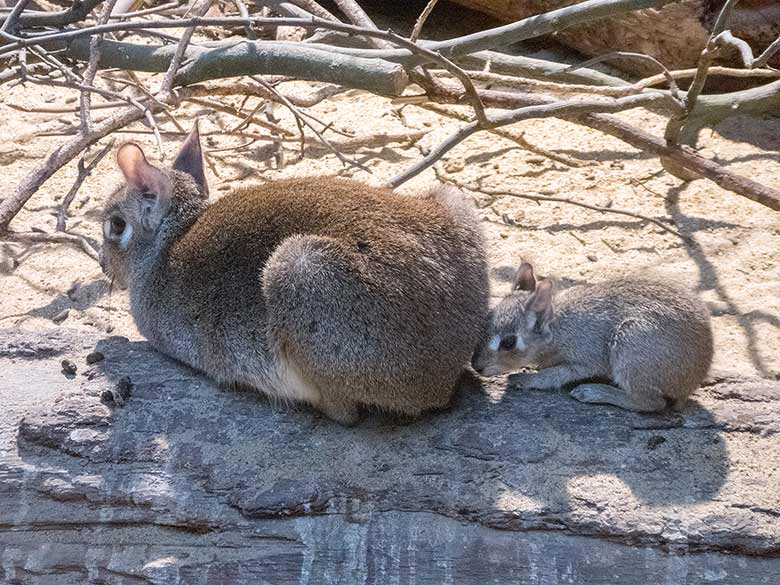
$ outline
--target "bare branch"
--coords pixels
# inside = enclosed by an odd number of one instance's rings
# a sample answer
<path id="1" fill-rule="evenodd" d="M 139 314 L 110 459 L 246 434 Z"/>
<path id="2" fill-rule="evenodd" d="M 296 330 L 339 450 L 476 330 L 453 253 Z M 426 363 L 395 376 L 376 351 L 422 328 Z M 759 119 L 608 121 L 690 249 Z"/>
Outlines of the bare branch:
<path id="1" fill-rule="evenodd" d="M 751 68 L 756 69 L 766 66 L 769 61 L 780 49 L 780 38 L 778 38 L 770 45 L 767 48 L 760 56 L 753 61 Z"/>
<path id="2" fill-rule="evenodd" d="M 419 16 L 416 21 L 409 39 L 411 42 L 416 43 L 424 25 L 436 5 L 439 0 L 429 0 L 427 4 Z"/>
<path id="3" fill-rule="evenodd" d="M 699 97 L 705 85 L 711 64 L 720 48 L 719 37 L 723 31 L 734 7 L 738 0 L 726 0 L 714 26 L 708 41 L 700 56 L 696 73 L 684 98 L 684 110 L 672 116 L 665 129 L 665 138 L 669 144 L 679 144 L 685 130 L 686 121 L 695 110 Z M 662 163 L 665 169 L 673 175 L 683 180 L 689 180 L 694 177 L 684 169 L 677 166 L 674 162 L 662 158 Z"/>
<path id="4" fill-rule="evenodd" d="M 677 0 L 587 0 L 583 2 L 524 19 L 515 23 L 444 41 L 426 43 L 426 48 L 440 53 L 449 59 L 483 50 L 501 47 L 561 30 L 579 24 L 629 11 L 650 8 L 658 8 Z M 310 19 L 253 17 L 246 19 L 239 17 L 211 18 L 194 17 L 173 21 L 127 22 L 111 23 L 62 32 L 41 35 L 33 38 L 20 39 L 3 47 L 0 51 L 1 56 L 25 47 L 59 41 L 70 40 L 99 33 L 160 28 L 187 28 L 195 26 L 232 26 L 250 24 L 262 26 L 295 26 L 308 29 L 322 28 L 363 35 L 374 38 L 386 38 L 386 33 L 369 29 L 314 17 Z M 358 56 L 365 55 L 371 58 L 402 62 L 408 67 L 420 64 L 420 55 L 415 56 L 405 49 L 386 50 L 351 50 L 351 54 Z"/>
<path id="5" fill-rule="evenodd" d="M 98 5 L 105 0 L 82 0 L 78 2 L 73 2 L 70 8 L 59 12 L 25 14 L 21 14 L 18 19 L 18 25 L 28 27 L 62 26 L 83 20 Z M 4 24 L 11 17 L 10 16 L 0 17 L 0 21 Z"/>
<path id="6" fill-rule="evenodd" d="M 570 116 L 562 112 L 563 118 L 598 130 L 622 140 L 640 150 L 671 160 L 697 177 L 703 177 L 717 184 L 724 189 L 750 199 L 776 211 L 780 211 L 780 191 L 764 185 L 735 173 L 715 162 L 704 158 L 689 147 L 670 145 L 664 139 L 656 137 L 630 126 L 615 116 L 596 113 Z M 480 90 L 480 95 L 484 103 L 492 107 L 505 108 L 548 105 L 554 103 L 552 99 L 534 94 L 525 94 L 502 92 L 490 90 Z M 457 102 L 460 96 L 455 92 L 434 96 L 438 100 Z M 763 97 L 770 103 L 770 99 L 776 99 L 772 93 Z"/>
<path id="7" fill-rule="evenodd" d="M 313 16 L 327 20 L 338 22 L 338 20 L 334 15 L 312 0 L 289 0 L 289 4 L 296 6 L 304 10 Z M 277 4 L 287 4 L 287 2 L 274 2 Z"/>
<path id="8" fill-rule="evenodd" d="M 244 19 L 248 19 L 250 16 L 246 6 L 242 0 L 232 0 L 236 6 L 240 14 Z M 257 36 L 254 31 L 251 25 L 247 24 L 244 27 L 246 35 L 249 40 L 257 40 Z"/>

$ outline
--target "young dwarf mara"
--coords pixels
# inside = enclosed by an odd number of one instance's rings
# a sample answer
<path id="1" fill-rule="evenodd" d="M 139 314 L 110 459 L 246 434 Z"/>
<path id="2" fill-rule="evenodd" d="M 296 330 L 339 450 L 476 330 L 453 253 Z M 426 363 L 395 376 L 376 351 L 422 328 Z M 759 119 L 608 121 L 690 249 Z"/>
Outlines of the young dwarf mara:
<path id="1" fill-rule="evenodd" d="M 170 171 L 151 165 L 138 145 L 125 143 L 117 152 L 117 161 L 126 181 L 126 189 L 107 202 L 104 213 L 104 243 L 100 261 L 105 273 L 121 286 L 129 288 L 130 310 L 141 333 L 160 351 L 204 372 L 219 382 L 252 387 L 277 398 L 309 403 L 343 425 L 355 423 L 360 404 L 412 416 L 422 411 L 447 406 L 458 379 L 477 344 L 488 308 L 488 280 L 481 233 L 475 215 L 450 192 L 438 191 L 412 198 L 349 180 L 325 177 L 291 179 L 241 189 L 209 205 L 197 125 L 187 138 Z"/>
<path id="2" fill-rule="evenodd" d="M 570 288 L 553 297 L 552 284 L 549 280 L 536 280 L 531 264 L 524 263 L 520 267 L 512 290 L 489 315 L 487 330 L 472 360 L 473 369 L 485 376 L 517 371 L 526 366 L 537 366 L 537 373 L 522 373 L 512 377 L 512 383 L 524 388 L 550 389 L 581 382 L 570 395 L 581 402 L 610 404 L 632 411 L 649 412 L 663 410 L 670 400 L 676 410 L 682 408 L 690 394 L 700 386 L 709 369 L 713 353 L 713 343 L 708 310 L 697 297 L 678 287 L 652 280 L 629 278 Z"/>

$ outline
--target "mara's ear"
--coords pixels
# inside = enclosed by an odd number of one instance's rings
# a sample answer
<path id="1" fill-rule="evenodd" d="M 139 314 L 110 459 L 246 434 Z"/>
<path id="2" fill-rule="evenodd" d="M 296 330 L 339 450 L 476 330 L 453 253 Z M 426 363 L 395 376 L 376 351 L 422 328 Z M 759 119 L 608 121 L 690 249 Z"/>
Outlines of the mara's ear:
<path id="1" fill-rule="evenodd" d="M 146 229 L 154 231 L 167 213 L 170 206 L 172 191 L 172 185 L 167 175 L 162 171 L 148 162 L 140 146 L 134 143 L 126 143 L 119 148 L 116 155 L 117 163 L 125 178 L 128 185 L 140 199 L 141 225 Z"/>
<path id="2" fill-rule="evenodd" d="M 532 265 L 526 262 L 523 262 L 517 272 L 512 289 L 517 290 L 532 292 L 536 289 L 536 281 Z"/>
<path id="3" fill-rule="evenodd" d="M 528 329 L 533 329 L 538 332 L 543 333 L 549 332 L 549 326 L 553 316 L 553 307 L 552 296 L 553 290 L 552 281 L 548 280 L 541 280 L 536 285 L 535 291 L 527 300 L 525 306 L 526 321 Z"/>
<path id="4" fill-rule="evenodd" d="M 198 122 L 196 119 L 195 124 L 183 143 L 179 152 L 173 164 L 173 169 L 184 172 L 192 176 L 204 196 L 208 198 L 208 187 L 204 171 L 203 157 L 200 142 Z"/>

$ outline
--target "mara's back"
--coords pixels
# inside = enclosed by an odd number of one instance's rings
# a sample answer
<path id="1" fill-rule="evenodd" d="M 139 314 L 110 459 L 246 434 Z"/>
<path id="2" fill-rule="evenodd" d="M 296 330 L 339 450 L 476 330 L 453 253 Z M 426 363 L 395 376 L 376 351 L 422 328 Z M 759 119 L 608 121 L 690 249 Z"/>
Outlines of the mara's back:
<path id="1" fill-rule="evenodd" d="M 262 304 L 262 269 L 274 250 L 289 236 L 307 234 L 331 237 L 343 245 L 343 251 L 363 258 L 360 275 L 376 286 L 376 291 L 389 301 L 404 301 L 419 312 L 418 318 L 432 322 L 447 317 L 435 310 L 477 299 L 484 286 L 473 261 L 484 256 L 478 228 L 457 221 L 437 197 L 404 197 L 385 189 L 373 188 L 354 181 L 327 177 L 285 180 L 236 191 L 212 204 L 171 248 L 167 261 L 172 280 L 185 288 L 190 304 L 213 309 L 222 314 L 242 312 L 252 298 Z"/>

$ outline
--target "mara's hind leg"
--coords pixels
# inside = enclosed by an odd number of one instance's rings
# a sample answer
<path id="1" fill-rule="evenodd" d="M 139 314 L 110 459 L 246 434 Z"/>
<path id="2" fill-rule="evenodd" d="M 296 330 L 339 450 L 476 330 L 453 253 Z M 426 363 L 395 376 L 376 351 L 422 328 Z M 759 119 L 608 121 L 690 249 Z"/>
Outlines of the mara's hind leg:
<path id="1" fill-rule="evenodd" d="M 585 383 L 577 386 L 571 391 L 570 396 L 581 402 L 595 404 L 607 404 L 619 407 L 623 409 L 638 412 L 656 412 L 662 410 L 666 407 L 666 401 L 660 392 L 653 390 L 644 390 L 640 392 L 629 392 L 618 387 L 606 384 L 594 383 Z"/>
<path id="2" fill-rule="evenodd" d="M 334 421 L 344 426 L 354 426 L 360 419 L 358 404 L 350 399 L 331 394 L 325 393 L 319 403 L 313 405 L 329 418 Z"/>
<path id="3" fill-rule="evenodd" d="M 268 338 L 279 361 L 294 365 L 301 378 L 318 390 L 319 397 L 310 403 L 336 422 L 347 425 L 357 422 L 359 404 L 372 402 L 364 390 L 381 386 L 382 375 L 376 368 L 387 360 L 387 353 L 377 332 L 381 327 L 381 303 L 367 291 L 361 277 L 359 259 L 341 242 L 327 237 L 305 235 L 289 237 L 278 246 L 267 263 L 263 272 L 263 290 L 268 310 Z"/>

